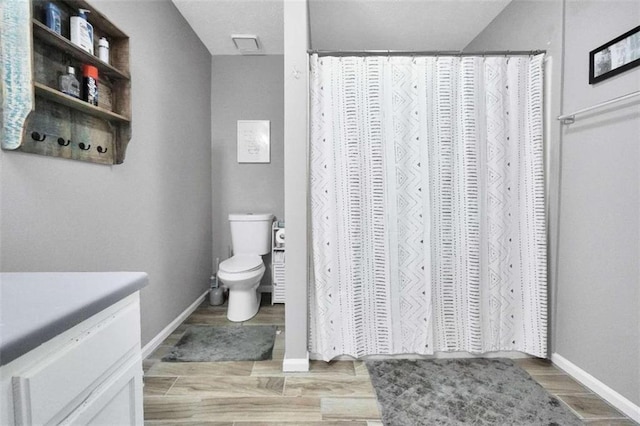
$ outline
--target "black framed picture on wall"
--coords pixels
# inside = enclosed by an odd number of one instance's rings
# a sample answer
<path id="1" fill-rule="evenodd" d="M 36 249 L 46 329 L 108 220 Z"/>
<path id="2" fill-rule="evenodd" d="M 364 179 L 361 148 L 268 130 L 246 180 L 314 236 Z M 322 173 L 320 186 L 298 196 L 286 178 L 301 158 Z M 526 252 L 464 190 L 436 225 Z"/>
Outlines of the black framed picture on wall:
<path id="1" fill-rule="evenodd" d="M 640 65 L 640 25 L 601 46 L 593 50 L 589 54 L 589 84 L 594 84 L 636 67 Z"/>

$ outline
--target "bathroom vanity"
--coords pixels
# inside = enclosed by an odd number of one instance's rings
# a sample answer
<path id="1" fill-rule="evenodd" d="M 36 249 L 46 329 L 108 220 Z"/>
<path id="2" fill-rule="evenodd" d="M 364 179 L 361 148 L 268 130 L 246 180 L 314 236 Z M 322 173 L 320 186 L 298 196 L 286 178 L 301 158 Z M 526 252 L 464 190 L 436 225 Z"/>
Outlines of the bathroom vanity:
<path id="1" fill-rule="evenodd" d="M 111 273 L 0 273 L 0 425 L 74 424 L 85 425 L 94 424 L 143 425 L 139 290 L 148 284 L 146 273 L 119 272 Z"/>

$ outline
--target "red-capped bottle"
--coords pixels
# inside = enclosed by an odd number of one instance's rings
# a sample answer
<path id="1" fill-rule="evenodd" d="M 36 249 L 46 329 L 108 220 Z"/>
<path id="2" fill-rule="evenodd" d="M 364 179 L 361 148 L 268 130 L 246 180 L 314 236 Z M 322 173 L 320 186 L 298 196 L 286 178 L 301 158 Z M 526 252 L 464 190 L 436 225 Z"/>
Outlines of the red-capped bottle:
<path id="1" fill-rule="evenodd" d="M 83 76 L 82 95 L 82 99 L 87 102 L 93 105 L 98 106 L 98 69 L 94 66 L 84 64 L 83 67 Z"/>

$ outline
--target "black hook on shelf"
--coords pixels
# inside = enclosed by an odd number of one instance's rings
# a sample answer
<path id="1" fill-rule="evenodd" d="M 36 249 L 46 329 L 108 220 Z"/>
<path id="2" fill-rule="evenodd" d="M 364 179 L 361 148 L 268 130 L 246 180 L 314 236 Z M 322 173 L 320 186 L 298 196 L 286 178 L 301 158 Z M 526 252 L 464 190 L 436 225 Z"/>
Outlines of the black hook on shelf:
<path id="1" fill-rule="evenodd" d="M 31 133 L 31 135 L 32 139 L 39 142 L 44 141 L 46 138 L 46 134 L 42 134 L 42 135 L 38 132 L 35 131 Z"/>
<path id="2" fill-rule="evenodd" d="M 39 142 L 45 141 L 48 135 L 35 131 L 31 131 L 31 137 L 34 141 Z M 72 139 L 66 139 L 62 137 L 57 137 L 57 144 L 63 147 L 70 146 L 72 142 Z M 78 147 L 80 150 L 87 151 L 91 149 L 91 144 L 87 144 L 83 142 L 78 143 Z M 103 154 L 107 153 L 108 147 L 98 146 L 96 148 L 99 154 Z M 51 138 L 55 138 L 54 134 Z"/>

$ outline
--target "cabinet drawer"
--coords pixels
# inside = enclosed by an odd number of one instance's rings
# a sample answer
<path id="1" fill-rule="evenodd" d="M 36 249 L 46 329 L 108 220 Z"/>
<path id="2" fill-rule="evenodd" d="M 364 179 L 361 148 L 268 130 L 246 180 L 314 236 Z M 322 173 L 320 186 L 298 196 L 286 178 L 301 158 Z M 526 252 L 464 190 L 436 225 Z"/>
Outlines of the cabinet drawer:
<path id="1" fill-rule="evenodd" d="M 18 376 L 13 376 L 14 396 L 14 404 L 17 424 L 39 424 L 56 423 L 67 415 L 101 382 L 129 357 L 139 351 L 140 339 L 140 325 L 138 303 L 134 303 L 113 314 L 95 326 L 83 332 L 71 341 L 62 349 Z"/>

